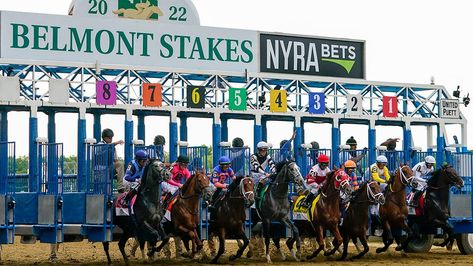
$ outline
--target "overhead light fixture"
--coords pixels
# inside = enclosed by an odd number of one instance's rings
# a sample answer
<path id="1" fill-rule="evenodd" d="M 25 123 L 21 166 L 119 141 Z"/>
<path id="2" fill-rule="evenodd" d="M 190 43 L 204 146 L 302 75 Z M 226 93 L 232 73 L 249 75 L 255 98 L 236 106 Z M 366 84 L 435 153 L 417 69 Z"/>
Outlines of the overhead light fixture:
<path id="1" fill-rule="evenodd" d="M 460 98 L 460 87 L 458 84 L 457 89 L 458 90 L 453 91 L 453 96 L 457 98 Z"/>
<path id="2" fill-rule="evenodd" d="M 468 106 L 470 102 L 469 93 L 468 93 L 466 97 L 463 98 L 463 102 L 466 108 Z"/>

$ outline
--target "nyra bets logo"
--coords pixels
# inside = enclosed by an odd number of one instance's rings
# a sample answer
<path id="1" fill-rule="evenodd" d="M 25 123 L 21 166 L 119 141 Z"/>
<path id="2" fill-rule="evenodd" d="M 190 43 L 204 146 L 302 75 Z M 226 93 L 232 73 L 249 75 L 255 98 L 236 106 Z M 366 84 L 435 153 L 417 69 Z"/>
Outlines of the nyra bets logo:
<path id="1" fill-rule="evenodd" d="M 114 10 L 113 13 L 121 17 L 134 19 L 151 20 L 158 20 L 159 16 L 163 16 L 164 14 L 158 6 L 158 0 L 118 0 L 118 10 Z"/>
<path id="2" fill-rule="evenodd" d="M 364 78 L 364 42 L 359 41 L 313 38 L 294 36 L 286 36 L 267 34 L 260 34 L 260 67 L 261 72 L 265 72 L 308 75 L 339 77 L 354 78 Z"/>

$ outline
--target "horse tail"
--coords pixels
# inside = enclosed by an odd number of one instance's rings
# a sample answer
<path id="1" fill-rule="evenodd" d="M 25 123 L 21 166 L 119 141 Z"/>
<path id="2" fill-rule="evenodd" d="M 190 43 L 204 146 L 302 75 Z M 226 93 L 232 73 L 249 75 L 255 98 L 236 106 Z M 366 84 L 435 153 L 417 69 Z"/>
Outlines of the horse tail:
<path id="1" fill-rule="evenodd" d="M 119 15 L 117 14 L 122 14 L 126 11 L 124 10 L 126 9 L 122 8 L 117 10 L 112 11 L 113 13 Z"/>

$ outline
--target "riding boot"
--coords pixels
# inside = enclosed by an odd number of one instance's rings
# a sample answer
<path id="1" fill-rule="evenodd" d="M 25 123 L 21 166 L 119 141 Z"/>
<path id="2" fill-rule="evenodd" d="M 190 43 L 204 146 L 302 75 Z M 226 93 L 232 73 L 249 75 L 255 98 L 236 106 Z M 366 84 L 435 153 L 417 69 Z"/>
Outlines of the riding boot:
<path id="1" fill-rule="evenodd" d="M 423 191 L 416 191 L 414 194 L 411 204 L 414 207 L 418 207 L 419 205 L 419 200 L 421 197 L 423 193 Z"/>
<path id="2" fill-rule="evenodd" d="M 260 182 L 258 182 L 257 185 L 256 189 L 256 193 L 255 197 L 259 199 L 261 198 L 261 194 L 264 188 L 264 183 Z"/>
<path id="3" fill-rule="evenodd" d="M 316 196 L 316 195 L 311 192 L 310 192 L 302 203 L 302 207 L 306 208 L 310 208 L 312 203 Z"/>

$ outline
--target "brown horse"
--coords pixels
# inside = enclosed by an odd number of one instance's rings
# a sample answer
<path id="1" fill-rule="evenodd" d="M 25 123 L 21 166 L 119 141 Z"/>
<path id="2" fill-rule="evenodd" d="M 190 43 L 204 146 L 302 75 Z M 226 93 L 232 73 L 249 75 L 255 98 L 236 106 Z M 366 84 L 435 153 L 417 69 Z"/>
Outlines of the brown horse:
<path id="1" fill-rule="evenodd" d="M 228 192 L 221 201 L 216 205 L 216 220 L 211 223 L 211 235 L 217 235 L 219 239 L 219 247 L 218 252 L 211 263 L 218 263 L 218 259 L 225 251 L 225 240 L 226 236 L 232 236 L 238 238 L 243 239 L 243 245 L 238 250 L 236 254 L 229 257 L 230 261 L 240 258 L 249 243 L 249 241 L 245 233 L 244 227 L 244 223 L 246 219 L 246 215 L 245 208 L 249 208 L 254 202 L 254 181 L 249 177 L 238 177 L 229 187 Z"/>
<path id="2" fill-rule="evenodd" d="M 392 228 L 400 228 L 407 232 L 408 236 L 407 240 L 400 245 L 396 247 L 397 252 L 403 250 L 413 236 L 413 231 L 409 228 L 407 223 L 408 211 L 406 203 L 406 197 L 405 186 L 411 186 L 414 179 L 414 174 L 411 168 L 407 165 L 403 165 L 401 164 L 395 173 L 395 176 L 390 180 L 389 185 L 386 189 L 385 193 L 386 203 L 378 208 L 383 227 L 383 241 L 385 246 L 376 249 L 376 253 L 385 252 L 393 242 Z"/>
<path id="3" fill-rule="evenodd" d="M 323 250 L 325 246 L 323 232 L 324 234 L 324 229 L 329 229 L 332 234 L 335 236 L 333 249 L 324 253 L 325 256 L 329 256 L 335 253 L 342 243 L 342 238 L 338 228 L 338 225 L 340 221 L 340 191 L 350 196 L 353 190 L 349 182 L 349 176 L 345 173 L 343 169 L 339 170 L 335 170 L 327 174 L 325 184 L 321 187 L 319 192 L 320 198 L 312 212 L 309 218 L 316 232 L 317 240 L 319 247 L 311 255 L 307 256 L 307 259 L 311 259 L 315 257 Z"/>
<path id="4" fill-rule="evenodd" d="M 357 238 L 359 238 L 364 248 L 365 249 L 351 259 L 358 259 L 364 256 L 369 250 L 367 242 L 367 234 L 369 223 L 369 206 L 373 204 L 385 204 L 385 199 L 380 186 L 377 182 L 373 181 L 374 182 L 365 183 L 356 191 L 346 211 L 343 225 L 341 227 L 341 232 L 343 236 L 343 245 L 344 247 L 342 255 L 338 260 L 345 260 L 347 256 L 348 243 L 351 238 L 354 244 L 357 242 Z"/>
<path id="5" fill-rule="evenodd" d="M 166 233 L 170 233 L 178 236 L 183 239 L 185 248 L 189 253 L 189 240 L 192 240 L 192 252 L 190 255 L 191 259 L 196 253 L 202 249 L 203 245 L 199 237 L 197 230 L 199 223 L 199 207 L 201 195 L 206 202 L 211 196 L 211 191 L 209 188 L 209 178 L 202 172 L 197 172 L 189 178 L 180 190 L 171 209 L 171 221 L 165 225 L 165 229 Z M 169 241 L 169 236 L 162 240 L 164 241 L 157 248 L 153 248 L 148 255 L 152 256 L 155 252 L 159 252 Z"/>

